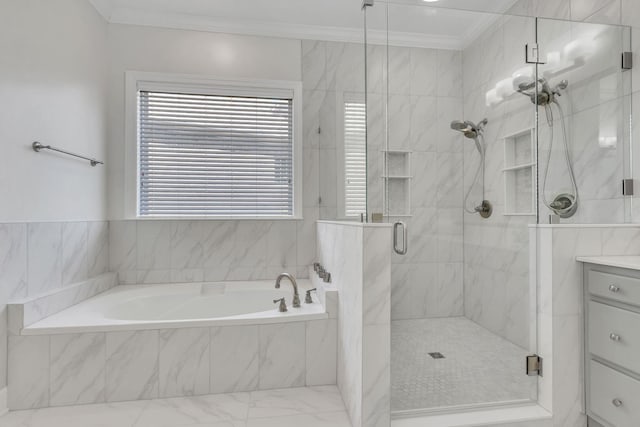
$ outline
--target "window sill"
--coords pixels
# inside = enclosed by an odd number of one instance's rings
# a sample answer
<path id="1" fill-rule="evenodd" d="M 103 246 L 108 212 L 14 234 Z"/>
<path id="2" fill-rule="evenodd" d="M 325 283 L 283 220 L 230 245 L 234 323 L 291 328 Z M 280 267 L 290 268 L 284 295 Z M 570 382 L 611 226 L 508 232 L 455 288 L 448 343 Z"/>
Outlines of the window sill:
<path id="1" fill-rule="evenodd" d="M 305 219 L 300 215 L 298 216 L 271 216 L 267 217 L 263 216 L 258 217 L 242 216 L 241 217 L 237 216 L 139 216 L 129 219 L 145 221 L 164 221 L 162 220 L 179 221 L 183 220 L 186 221 L 243 221 L 247 220 L 254 221 L 297 221 Z"/>

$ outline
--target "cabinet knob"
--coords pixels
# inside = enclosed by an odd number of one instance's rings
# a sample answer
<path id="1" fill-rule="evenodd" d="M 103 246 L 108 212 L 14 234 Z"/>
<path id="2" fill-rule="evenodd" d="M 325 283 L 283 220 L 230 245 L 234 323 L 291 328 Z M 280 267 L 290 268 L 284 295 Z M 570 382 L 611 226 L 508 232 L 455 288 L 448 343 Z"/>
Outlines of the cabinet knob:
<path id="1" fill-rule="evenodd" d="M 620 290 L 621 289 L 617 286 L 613 284 L 609 286 L 609 291 L 611 291 L 613 293 L 618 293 Z"/>
<path id="2" fill-rule="evenodd" d="M 616 407 L 620 407 L 624 404 L 623 403 L 620 399 L 616 398 L 612 400 L 612 404 Z"/>
<path id="3" fill-rule="evenodd" d="M 620 341 L 621 337 L 618 335 L 614 333 L 611 333 L 609 336 L 609 338 L 613 341 Z"/>

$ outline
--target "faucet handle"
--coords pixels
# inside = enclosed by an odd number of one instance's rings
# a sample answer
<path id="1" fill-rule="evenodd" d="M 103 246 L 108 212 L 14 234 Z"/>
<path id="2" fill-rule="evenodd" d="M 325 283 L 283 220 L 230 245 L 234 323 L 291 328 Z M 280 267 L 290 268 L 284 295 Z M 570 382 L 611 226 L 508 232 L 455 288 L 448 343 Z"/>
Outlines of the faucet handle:
<path id="1" fill-rule="evenodd" d="M 279 312 L 288 312 L 284 296 L 283 298 L 273 300 L 273 303 L 278 303 L 279 301 Z"/>
<path id="2" fill-rule="evenodd" d="M 306 304 L 310 304 L 313 303 L 312 296 L 311 298 L 311 293 L 312 291 L 316 291 L 316 288 L 314 288 L 306 291 L 305 302 Z"/>

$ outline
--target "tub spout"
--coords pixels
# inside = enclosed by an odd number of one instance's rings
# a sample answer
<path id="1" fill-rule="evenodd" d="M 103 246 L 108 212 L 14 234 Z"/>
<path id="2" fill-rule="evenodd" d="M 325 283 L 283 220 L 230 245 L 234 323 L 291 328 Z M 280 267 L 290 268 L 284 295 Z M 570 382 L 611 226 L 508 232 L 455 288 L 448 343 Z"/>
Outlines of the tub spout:
<path id="1" fill-rule="evenodd" d="M 281 273 L 277 278 L 275 284 L 275 288 L 280 288 L 280 284 L 282 279 L 284 278 L 288 278 L 292 284 L 293 286 L 294 291 L 293 302 L 293 307 L 298 308 L 300 307 L 300 299 L 299 297 L 297 283 L 295 279 L 292 274 L 286 273 Z"/>

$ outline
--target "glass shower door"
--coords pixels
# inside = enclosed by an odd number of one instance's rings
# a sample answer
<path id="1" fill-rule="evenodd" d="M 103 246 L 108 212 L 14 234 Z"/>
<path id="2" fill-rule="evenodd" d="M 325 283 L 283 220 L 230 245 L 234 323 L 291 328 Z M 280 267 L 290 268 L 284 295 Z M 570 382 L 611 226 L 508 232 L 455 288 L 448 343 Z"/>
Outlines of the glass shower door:
<path id="1" fill-rule="evenodd" d="M 367 24 L 367 76 L 383 76 L 379 86 L 375 77 L 368 78 L 367 100 L 368 158 L 368 206 L 371 213 L 380 212 L 388 223 L 401 220 L 409 225 L 409 242 L 407 255 L 393 255 L 391 308 L 392 354 L 392 411 L 395 417 L 527 402 L 537 399 L 537 378 L 525 375 L 525 356 L 536 352 L 535 290 L 530 287 L 528 224 L 536 224 L 535 157 L 535 106 L 513 89 L 514 74 L 525 67 L 524 45 L 535 38 L 535 19 L 449 9 L 412 4 L 376 1 Z M 475 209 L 485 200 L 491 203 L 492 212 L 484 218 Z"/>

